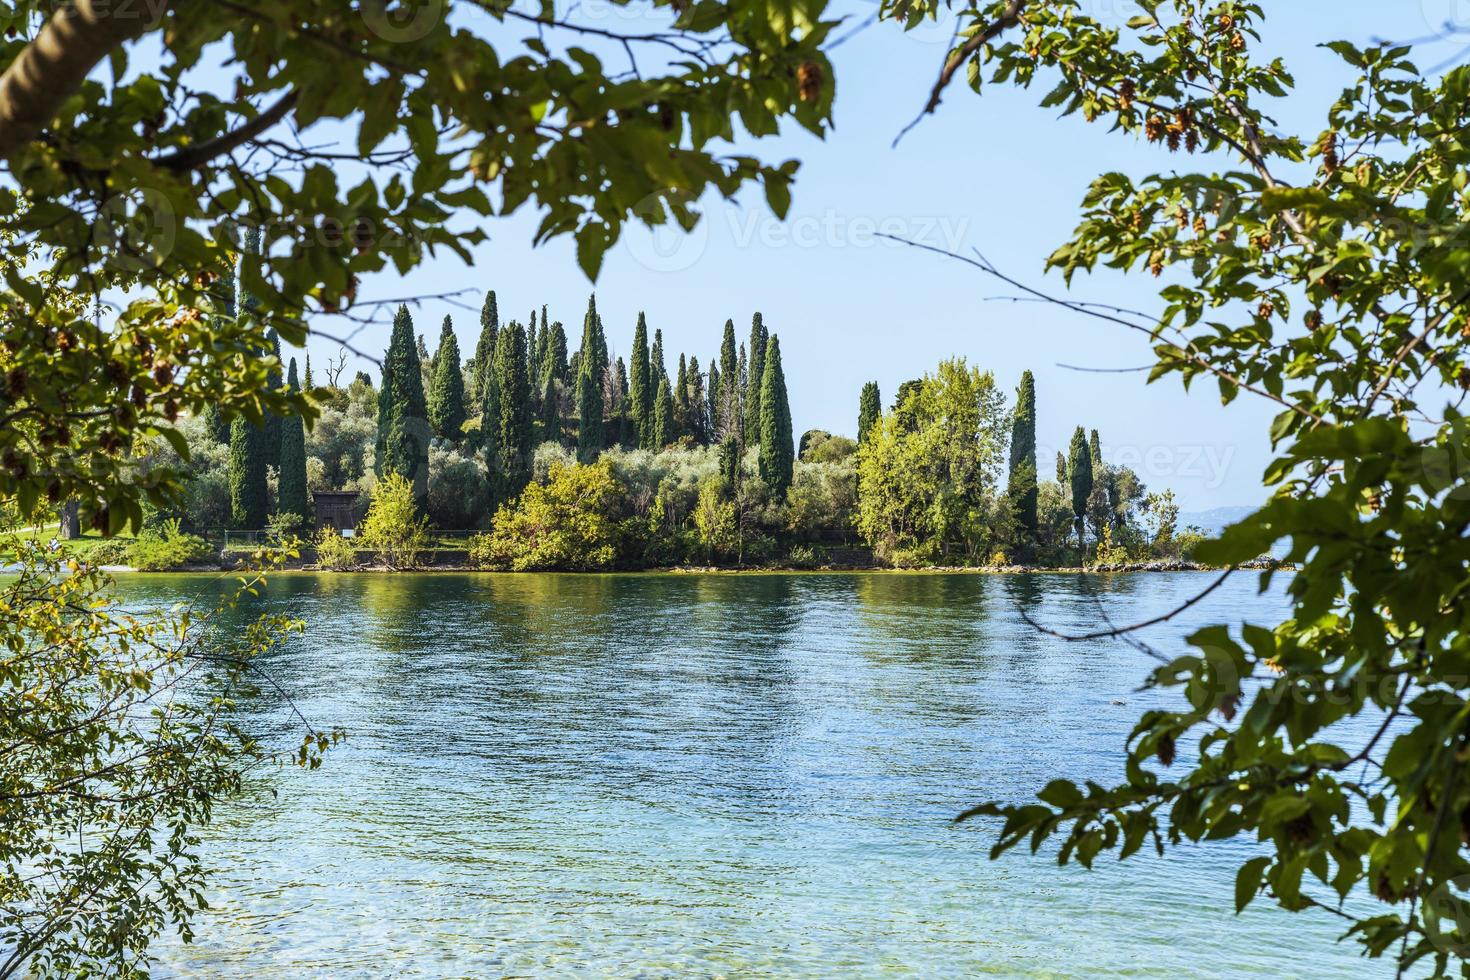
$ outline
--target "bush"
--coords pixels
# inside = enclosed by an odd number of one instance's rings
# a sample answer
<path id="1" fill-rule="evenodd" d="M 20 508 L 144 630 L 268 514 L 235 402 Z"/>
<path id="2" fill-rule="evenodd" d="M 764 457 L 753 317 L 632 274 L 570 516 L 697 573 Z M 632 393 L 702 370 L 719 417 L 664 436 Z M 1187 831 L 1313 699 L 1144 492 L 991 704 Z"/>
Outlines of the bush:
<path id="1" fill-rule="evenodd" d="M 137 569 L 147 571 L 159 571 L 179 568 L 210 555 L 211 549 L 202 538 L 181 532 L 179 519 L 164 521 L 161 526 L 147 529 L 137 537 L 127 549 L 125 559 L 127 564 Z"/>
<path id="2" fill-rule="evenodd" d="M 350 539 L 345 538 L 336 528 L 328 526 L 320 529 L 315 541 L 317 559 L 316 563 L 319 568 L 334 570 L 342 570 L 355 567 L 357 558 L 357 550 Z"/>
<path id="3" fill-rule="evenodd" d="M 425 506 L 430 521 L 438 528 L 458 530 L 480 526 L 490 503 L 490 487 L 483 465 L 477 460 L 466 457 L 437 441 L 430 449 L 428 491 Z"/>
<path id="4" fill-rule="evenodd" d="M 395 473 L 382 477 L 375 486 L 370 507 L 362 526 L 363 545 L 377 553 L 379 560 L 392 569 L 417 567 L 420 552 L 427 546 L 426 522 L 418 513 L 412 485 L 407 478 Z"/>
<path id="5" fill-rule="evenodd" d="M 530 483 L 515 503 L 503 506 L 496 515 L 493 531 L 470 540 L 470 559 L 477 565 L 521 571 L 544 570 L 599 570 L 613 567 L 619 530 L 611 512 L 624 488 L 613 474 L 611 462 L 603 458 L 590 465 L 551 465 L 546 484 Z"/>
<path id="6" fill-rule="evenodd" d="M 798 544 L 791 549 L 788 558 L 788 562 L 791 567 L 801 569 L 808 569 L 820 567 L 824 563 L 822 554 L 814 546 L 803 544 Z"/>

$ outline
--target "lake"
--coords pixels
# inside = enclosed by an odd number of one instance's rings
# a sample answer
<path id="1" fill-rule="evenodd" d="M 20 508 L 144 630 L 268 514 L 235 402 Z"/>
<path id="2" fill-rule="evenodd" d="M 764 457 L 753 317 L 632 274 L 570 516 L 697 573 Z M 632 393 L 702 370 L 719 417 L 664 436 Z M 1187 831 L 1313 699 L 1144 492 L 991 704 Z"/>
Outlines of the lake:
<path id="1" fill-rule="evenodd" d="M 162 940 L 157 976 L 300 977 L 995 975 L 1045 977 L 1359 977 L 1391 974 L 1386 964 L 1363 962 L 1326 914 L 1288 915 L 1261 901 L 1243 916 L 1233 915 L 1233 869 L 1255 845 L 1239 840 L 1120 862 L 1104 853 L 1092 873 L 1022 853 L 988 861 L 995 824 L 951 825 L 952 815 L 980 799 L 1023 800 L 1053 776 L 1116 778 L 1126 734 L 1143 708 L 1164 698 L 1135 691 L 1152 662 L 1121 642 L 1062 643 L 1028 628 L 1017 610 L 1063 630 L 1096 628 L 1100 604 L 1118 624 L 1163 612 L 1210 581 L 1208 575 L 1011 576 L 876 573 L 788 575 L 279 575 L 264 601 L 309 622 L 308 633 L 267 657 L 266 666 L 315 725 L 348 727 L 351 739 L 315 772 L 273 771 L 253 780 L 247 798 L 222 810 L 205 847 L 219 872 L 194 945 Z M 1168 652 L 1205 622 L 1275 621 L 1285 600 L 1257 594 L 1251 573 L 1147 637 Z M 131 576 L 119 585 L 130 606 L 171 601 L 214 588 L 208 577 Z M 281 697 L 262 692 L 242 705 L 260 727 L 283 729 L 289 718 Z"/>

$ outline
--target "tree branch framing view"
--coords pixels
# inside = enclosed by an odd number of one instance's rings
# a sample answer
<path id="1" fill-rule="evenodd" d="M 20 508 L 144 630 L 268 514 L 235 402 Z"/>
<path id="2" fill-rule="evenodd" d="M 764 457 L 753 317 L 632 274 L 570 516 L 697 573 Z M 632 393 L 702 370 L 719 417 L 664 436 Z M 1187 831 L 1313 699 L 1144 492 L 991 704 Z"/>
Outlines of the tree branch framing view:
<path id="1" fill-rule="evenodd" d="M 266 874 L 303 813 L 328 813 L 318 839 L 353 847 L 356 807 L 427 816 L 385 829 L 357 873 L 405 885 L 462 818 L 466 847 L 436 873 L 457 886 L 445 921 L 488 919 L 501 949 L 466 946 L 449 972 L 864 974 L 899 961 L 937 973 L 1279 973 L 1277 934 L 1331 971 L 1470 976 L 1470 600 L 1470 305 L 1470 78 L 1460 25 L 1430 16 L 1423 32 L 1364 7 L 1344 16 L 1368 39 L 1342 40 L 1321 18 L 1305 52 L 1291 11 L 1237 0 L 881 2 L 854 12 L 820 0 L 659 0 L 591 6 L 473 0 L 14 0 L 0 6 L 0 639 L 0 977 L 274 969 L 230 929 L 268 918 L 248 876 Z M 874 232 L 906 265 L 888 281 L 805 283 L 879 307 L 941 290 L 967 325 L 986 288 L 1111 339 L 1067 353 L 1023 330 L 914 364 L 929 325 L 916 316 L 877 357 L 855 324 L 810 323 L 742 273 L 774 250 L 751 237 L 720 280 L 627 264 L 618 244 L 655 231 L 706 234 L 715 208 L 754 208 L 795 225 L 802 193 L 861 185 L 874 152 L 936 164 L 909 188 L 913 208 L 965 186 L 959 128 L 984 130 L 1108 146 L 1082 192 L 1045 195 L 1072 231 L 1043 255 L 1000 246 L 992 223 L 969 245 Z M 1175 486 L 1104 449 L 1145 444 L 1042 373 L 1055 365 L 1143 407 L 1200 398 L 1270 449 L 1258 500 L 1219 525 L 1182 516 Z M 1172 944 L 1109 935 L 1098 897 L 1153 876 L 1170 915 L 1215 923 Z M 1038 953 L 1005 917 L 957 897 L 972 888 L 1087 930 Z M 281 931 L 297 963 L 349 975 L 353 940 L 294 920 Z M 503 809 L 446 811 L 400 787 L 449 758 L 465 760 L 448 795 L 507 800 Z M 880 69 L 906 97 L 898 123 L 843 79 Z M 760 916 L 731 895 L 757 895 L 801 924 L 801 941 L 760 938 Z M 367 878 L 299 903 L 350 930 L 341 908 L 387 881 Z M 1024 709 L 985 670 L 1007 655 L 1035 687 Z M 880 896 L 930 896 L 926 935 Z M 1233 921 L 1266 953 L 1244 965 L 1219 939 Z M 644 919 L 598 918 L 603 887 L 633 900 Z M 528 909 L 574 924 L 559 947 L 528 925 Z M 554 290 L 535 282 L 530 248 L 561 261 Z M 390 952 L 428 960 L 432 942 L 407 928 Z M 519 827 L 515 802 L 547 805 L 541 834 Z M 1016 735 L 1023 713 L 1032 750 L 973 756 Z M 676 296 L 684 319 L 724 325 L 690 339 L 667 310 Z M 1041 878 L 987 880 L 990 857 Z M 685 886 L 667 885 L 661 854 L 684 862 Z M 472 280 L 431 278 L 450 261 L 474 268 Z M 1034 193 L 1024 176 L 985 197 Z M 654 313 L 622 301 L 629 277 Z M 395 891 L 390 919 L 422 901 Z M 521 859 L 547 863 L 512 888 Z"/>

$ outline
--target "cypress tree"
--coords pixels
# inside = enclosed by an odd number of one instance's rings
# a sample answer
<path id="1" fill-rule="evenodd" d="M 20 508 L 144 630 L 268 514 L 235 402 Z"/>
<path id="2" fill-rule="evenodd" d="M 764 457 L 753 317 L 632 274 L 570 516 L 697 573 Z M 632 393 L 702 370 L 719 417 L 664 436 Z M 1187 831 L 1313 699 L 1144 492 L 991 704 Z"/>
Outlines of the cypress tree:
<path id="1" fill-rule="evenodd" d="M 531 358 L 535 376 L 539 378 L 545 362 L 547 351 L 551 336 L 551 323 L 548 317 L 547 307 L 544 303 L 541 309 L 541 330 L 535 349 L 528 348 L 528 354 Z"/>
<path id="2" fill-rule="evenodd" d="M 655 448 L 661 450 L 674 440 L 674 427 L 673 402 L 668 378 L 666 374 L 660 378 L 655 398 L 654 417 L 654 436 Z"/>
<path id="3" fill-rule="evenodd" d="M 707 383 L 708 409 L 710 441 L 715 442 L 723 441 L 720 430 L 719 403 L 721 391 L 721 381 L 716 359 L 711 357 Z"/>
<path id="4" fill-rule="evenodd" d="M 235 417 L 230 430 L 229 482 L 232 524 L 239 529 L 257 530 L 264 526 L 269 508 L 264 430 L 242 417 Z"/>
<path id="5" fill-rule="evenodd" d="M 761 437 L 759 455 L 760 475 L 778 500 L 784 500 L 792 481 L 794 466 L 794 449 L 792 423 L 778 337 L 771 334 L 767 344 L 761 396 L 762 410 Z"/>
<path id="6" fill-rule="evenodd" d="M 652 414 L 653 389 L 650 382 L 650 360 L 645 316 L 641 311 L 638 316 L 633 343 L 630 382 L 631 411 L 639 448 L 652 448 L 653 437 Z"/>
<path id="7" fill-rule="evenodd" d="M 858 443 L 863 443 L 881 417 L 881 397 L 878 382 L 866 382 L 861 391 L 858 421 Z"/>
<path id="8" fill-rule="evenodd" d="M 756 312 L 753 316 L 749 344 L 749 374 L 745 388 L 745 442 L 749 445 L 759 443 L 759 431 L 762 417 L 760 396 L 763 382 L 765 356 L 768 342 L 768 332 L 760 312 Z"/>
<path id="9" fill-rule="evenodd" d="M 1098 430 L 1094 429 L 1090 432 L 1089 447 L 1094 474 L 1102 473 L 1103 465 L 1103 461 Z"/>
<path id="10" fill-rule="evenodd" d="M 1067 465 L 1065 455 L 1059 451 L 1056 456 L 1056 481 L 1065 487 L 1068 481 L 1067 476 Z"/>
<path id="11" fill-rule="evenodd" d="M 577 374 L 577 396 L 579 425 L 577 451 L 578 459 L 584 463 L 591 463 L 604 447 L 603 416 L 603 372 L 605 365 L 605 355 L 599 359 L 597 353 L 600 346 L 600 322 L 596 309 L 594 296 L 589 297 L 588 309 L 584 319 L 584 327 Z"/>
<path id="12" fill-rule="evenodd" d="M 688 383 L 689 387 L 688 397 L 690 417 L 690 434 L 698 444 L 709 445 L 708 408 L 703 376 L 697 358 L 691 355 L 689 363 Z"/>
<path id="13" fill-rule="evenodd" d="M 428 448 L 429 438 L 426 399 L 423 388 L 422 370 L 411 316 L 406 306 L 401 304 L 395 316 L 389 347 L 384 359 L 382 380 L 378 395 L 378 425 L 375 472 L 380 476 L 396 473 L 411 481 L 420 498 L 427 492 Z"/>
<path id="14" fill-rule="evenodd" d="M 662 333 L 661 328 L 655 330 L 650 357 L 650 384 L 656 388 L 657 382 L 660 377 L 666 374 Z M 650 405 L 654 396 L 650 394 Z"/>
<path id="15" fill-rule="evenodd" d="M 518 322 L 511 322 L 499 335 L 496 350 L 495 379 L 499 397 L 499 411 L 497 441 L 499 450 L 498 471 L 504 500 L 517 496 L 529 481 L 533 451 L 533 417 L 531 412 L 530 385 L 527 369 L 525 330 Z"/>
<path id="16" fill-rule="evenodd" d="M 744 436 L 739 427 L 739 372 L 733 322 L 727 319 L 723 332 L 719 360 L 720 387 L 717 400 L 718 414 L 716 421 L 717 437 L 722 440 L 729 435 Z"/>
<path id="17" fill-rule="evenodd" d="M 1014 410 L 1009 461 L 1009 496 L 1028 548 L 1036 539 L 1038 532 L 1038 486 L 1035 437 L 1036 415 L 1034 378 L 1031 371 L 1023 372 L 1017 394 L 1017 402 Z"/>
<path id="18" fill-rule="evenodd" d="M 561 442 L 560 408 L 559 404 L 560 394 L 560 383 L 552 372 L 545 372 L 542 377 L 541 386 L 542 391 L 541 404 L 541 441 Z"/>
<path id="19" fill-rule="evenodd" d="M 435 362 L 433 383 L 428 395 L 429 420 L 436 435 L 457 443 L 463 436 L 462 427 L 466 419 L 463 376 L 461 370 L 459 349 L 450 316 L 445 315 L 443 322 Z"/>
<path id="20" fill-rule="evenodd" d="M 306 458 L 304 421 L 300 415 L 294 414 L 282 420 L 282 440 L 280 448 L 280 468 L 278 482 L 277 513 L 298 515 L 305 524 L 309 524 L 312 516 L 307 490 Z M 301 390 L 298 381 L 296 361 L 292 358 L 289 364 L 287 384 L 293 395 Z"/>
<path id="21" fill-rule="evenodd" d="M 627 368 L 622 357 L 617 357 L 614 367 L 614 386 L 618 394 L 617 400 L 618 412 L 618 445 L 624 447 L 637 447 L 636 432 L 632 431 L 629 410 L 630 397 Z"/>
<path id="22" fill-rule="evenodd" d="M 676 438 L 687 433 L 690 427 L 688 392 L 688 377 L 686 356 L 681 352 L 679 359 L 675 385 L 673 391 L 673 410 Z"/>
<path id="23" fill-rule="evenodd" d="M 718 464 L 722 488 L 728 498 L 733 496 L 739 487 L 741 474 L 741 454 L 738 440 L 734 436 L 729 436 L 720 445 Z"/>
<path id="24" fill-rule="evenodd" d="M 1072 437 L 1068 462 L 1068 473 L 1071 495 L 1071 500 L 1079 541 L 1079 548 L 1085 548 L 1084 535 L 1084 518 L 1086 514 L 1087 503 L 1093 489 L 1094 477 L 1091 453 L 1083 427 L 1078 426 Z"/>
<path id="25" fill-rule="evenodd" d="M 494 349 L 499 329 L 497 294 L 492 290 L 487 293 L 480 315 L 481 330 L 471 362 L 468 393 L 471 405 L 482 406 L 488 394 L 486 387 L 487 380 L 493 373 Z"/>
<path id="26" fill-rule="evenodd" d="M 314 384 L 309 351 L 305 357 L 305 362 L 303 383 L 303 389 L 309 392 L 314 389 Z"/>
<path id="27" fill-rule="evenodd" d="M 553 324 L 551 337 L 547 341 L 542 368 L 543 373 L 549 370 L 554 378 L 564 386 L 569 384 L 571 376 L 568 360 L 568 347 L 566 335 L 562 324 L 559 321 Z"/>
<path id="28" fill-rule="evenodd" d="M 499 437 L 501 410 L 500 390 L 495 375 L 493 362 L 483 376 L 483 395 L 480 406 L 481 416 L 480 443 L 491 472 L 492 512 L 496 503 L 501 502 L 499 477 L 500 467 L 500 441 Z"/>

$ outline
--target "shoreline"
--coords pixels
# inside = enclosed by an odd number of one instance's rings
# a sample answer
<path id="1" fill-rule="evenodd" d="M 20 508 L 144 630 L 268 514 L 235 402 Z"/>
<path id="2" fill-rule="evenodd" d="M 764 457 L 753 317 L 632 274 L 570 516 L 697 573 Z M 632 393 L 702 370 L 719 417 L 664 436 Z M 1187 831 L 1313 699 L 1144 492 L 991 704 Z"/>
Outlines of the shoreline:
<path id="1" fill-rule="evenodd" d="M 538 575 L 545 574 L 568 575 L 787 575 L 802 574 L 1029 575 L 1055 574 L 1066 575 L 1098 575 L 1224 572 L 1226 567 L 1178 561 L 1153 561 L 1100 566 L 923 566 L 902 568 L 862 565 L 807 567 L 782 566 L 740 567 L 712 566 L 677 566 L 641 569 L 559 570 L 512 571 L 459 564 L 431 565 L 413 568 L 392 568 L 380 565 L 366 565 L 345 569 L 324 569 L 311 564 L 265 572 L 267 577 L 285 574 L 336 575 Z M 250 571 L 244 567 L 215 564 L 156 570 L 144 570 L 122 565 L 99 566 L 99 570 L 108 574 L 149 575 L 214 575 Z M 1291 563 L 1257 559 L 1235 566 L 1240 571 L 1297 570 Z"/>

